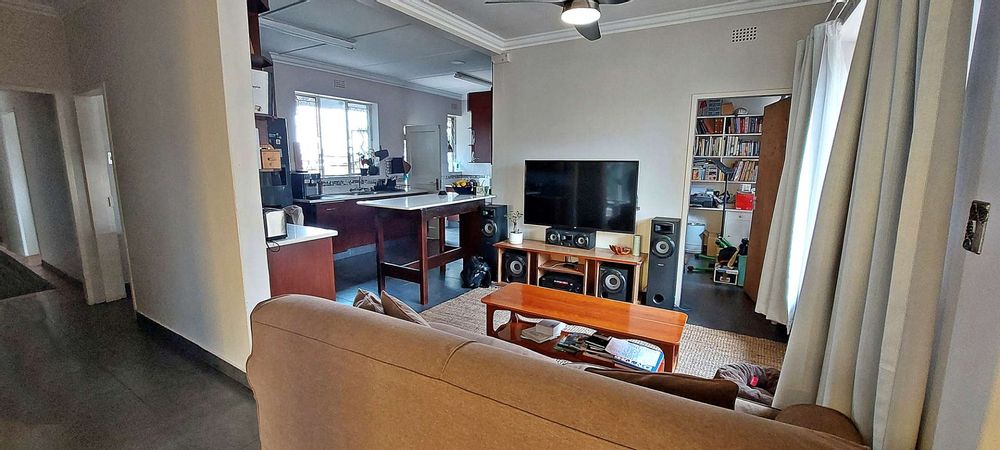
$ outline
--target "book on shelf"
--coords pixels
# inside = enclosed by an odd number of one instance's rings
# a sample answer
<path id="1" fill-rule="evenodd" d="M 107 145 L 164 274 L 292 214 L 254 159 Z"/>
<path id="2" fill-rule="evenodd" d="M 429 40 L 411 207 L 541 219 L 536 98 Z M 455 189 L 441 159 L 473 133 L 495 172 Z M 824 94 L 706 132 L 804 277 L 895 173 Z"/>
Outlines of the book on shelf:
<path id="1" fill-rule="evenodd" d="M 730 181 L 735 182 L 756 182 L 759 165 L 757 161 L 741 161 L 736 164 L 735 169 Z"/>
<path id="2" fill-rule="evenodd" d="M 727 133 L 734 134 L 762 133 L 763 116 L 743 116 L 741 117 L 733 117 L 728 120 Z"/>
<path id="3" fill-rule="evenodd" d="M 694 156 L 699 157 L 759 157 L 760 151 L 760 141 L 752 139 L 746 139 L 739 136 L 700 136 L 695 138 L 694 151 Z"/>
<path id="4" fill-rule="evenodd" d="M 696 126 L 698 134 L 721 134 L 725 132 L 725 119 L 719 118 L 704 118 L 700 119 L 697 119 Z"/>

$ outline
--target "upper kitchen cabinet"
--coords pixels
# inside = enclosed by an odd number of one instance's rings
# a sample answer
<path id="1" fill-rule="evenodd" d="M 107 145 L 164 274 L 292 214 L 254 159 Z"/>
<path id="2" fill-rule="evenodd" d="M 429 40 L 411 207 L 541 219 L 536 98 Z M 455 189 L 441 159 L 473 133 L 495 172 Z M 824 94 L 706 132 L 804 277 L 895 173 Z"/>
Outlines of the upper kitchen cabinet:
<path id="1" fill-rule="evenodd" d="M 493 111 L 492 102 L 492 91 L 468 93 L 468 109 L 471 113 L 472 117 L 471 124 L 473 139 L 472 140 L 472 163 L 492 163 L 492 115 Z"/>

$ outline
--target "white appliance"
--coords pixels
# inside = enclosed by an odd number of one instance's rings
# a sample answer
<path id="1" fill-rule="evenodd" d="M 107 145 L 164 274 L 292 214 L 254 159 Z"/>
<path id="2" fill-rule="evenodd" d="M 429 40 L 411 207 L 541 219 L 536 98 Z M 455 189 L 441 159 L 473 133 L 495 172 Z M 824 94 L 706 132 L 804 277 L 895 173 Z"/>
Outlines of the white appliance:
<path id="1" fill-rule="evenodd" d="M 282 239 L 287 237 L 287 227 L 285 214 L 282 209 L 268 208 L 264 208 L 263 215 L 265 230 L 265 238 L 268 240 Z"/>
<path id="2" fill-rule="evenodd" d="M 252 97 L 254 105 L 254 112 L 258 114 L 270 115 L 269 91 L 270 75 L 268 72 L 260 70 L 251 70 L 251 75 Z"/>

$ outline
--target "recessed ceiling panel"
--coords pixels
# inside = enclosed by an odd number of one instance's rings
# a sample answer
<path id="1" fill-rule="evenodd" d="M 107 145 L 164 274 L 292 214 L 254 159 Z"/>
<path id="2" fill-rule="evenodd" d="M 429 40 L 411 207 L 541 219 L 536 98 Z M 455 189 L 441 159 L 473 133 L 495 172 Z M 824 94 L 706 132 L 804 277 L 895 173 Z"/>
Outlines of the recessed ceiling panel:
<path id="1" fill-rule="evenodd" d="M 279 54 L 300 49 L 318 44 L 317 42 L 292 36 L 282 32 L 270 29 L 271 28 L 261 27 L 261 41 L 263 48 L 266 53 L 277 53 Z"/>
<path id="2" fill-rule="evenodd" d="M 456 71 L 469 72 L 491 69 L 491 61 L 489 57 L 472 50 L 463 50 L 463 51 L 405 60 L 397 62 L 368 66 L 363 69 L 365 70 L 384 75 L 391 76 L 408 80 L 412 79 L 445 74 L 452 76 Z M 459 61 L 464 64 L 452 64 Z"/>
<path id="3" fill-rule="evenodd" d="M 270 6 L 275 13 L 267 14 L 267 18 L 304 28 L 327 33 L 340 37 L 347 38 L 388 29 L 408 24 L 413 20 L 394 11 L 373 8 L 363 4 L 356 0 L 310 0 L 309 2 L 290 7 L 279 11 L 280 7 L 277 2 L 272 2 Z M 282 6 L 293 2 L 285 1 Z"/>

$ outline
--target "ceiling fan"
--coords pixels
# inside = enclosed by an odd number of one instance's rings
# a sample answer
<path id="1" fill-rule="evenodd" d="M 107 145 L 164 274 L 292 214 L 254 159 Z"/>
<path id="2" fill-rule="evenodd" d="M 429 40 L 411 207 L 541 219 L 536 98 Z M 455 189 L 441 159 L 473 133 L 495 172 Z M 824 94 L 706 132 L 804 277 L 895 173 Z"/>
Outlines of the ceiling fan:
<path id="1" fill-rule="evenodd" d="M 613 5 L 626 3 L 631 0 L 514 0 L 487 0 L 486 4 L 544 3 L 559 6 L 563 9 L 561 16 L 563 22 L 574 25 L 578 32 L 587 39 L 593 41 L 600 39 L 601 34 L 598 22 L 601 16 L 600 5 Z"/>

